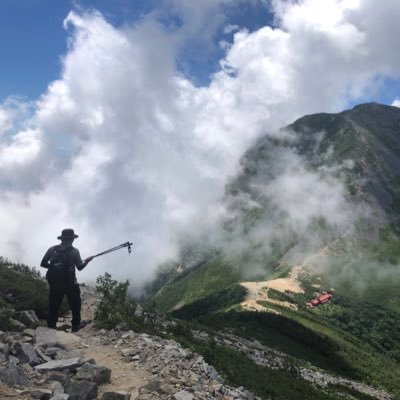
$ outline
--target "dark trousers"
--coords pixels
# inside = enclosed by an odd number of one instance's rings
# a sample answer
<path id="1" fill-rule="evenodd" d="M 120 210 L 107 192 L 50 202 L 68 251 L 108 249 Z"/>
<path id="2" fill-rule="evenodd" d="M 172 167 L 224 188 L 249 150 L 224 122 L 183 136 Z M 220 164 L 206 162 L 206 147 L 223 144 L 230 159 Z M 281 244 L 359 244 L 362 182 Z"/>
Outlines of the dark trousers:
<path id="1" fill-rule="evenodd" d="M 50 327 L 55 328 L 58 320 L 58 313 L 65 294 L 70 308 L 72 313 L 72 326 L 75 327 L 79 326 L 81 321 L 81 302 L 80 289 L 78 284 L 74 284 L 70 285 L 63 283 L 51 283 L 49 290 L 49 311 L 48 315 L 47 324 Z"/>

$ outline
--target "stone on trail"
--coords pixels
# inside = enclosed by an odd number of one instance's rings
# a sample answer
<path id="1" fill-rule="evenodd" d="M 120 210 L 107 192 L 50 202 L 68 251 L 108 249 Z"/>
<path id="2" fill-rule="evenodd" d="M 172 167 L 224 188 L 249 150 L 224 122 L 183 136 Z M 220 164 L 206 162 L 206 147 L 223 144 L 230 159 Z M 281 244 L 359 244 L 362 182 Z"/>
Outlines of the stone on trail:
<path id="1" fill-rule="evenodd" d="M 130 395 L 129 393 L 122 391 L 115 392 L 109 391 L 111 392 L 105 392 L 103 395 L 102 400 L 129 400 L 131 396 Z"/>
<path id="2" fill-rule="evenodd" d="M 144 389 L 150 392 L 161 392 L 161 381 L 157 380 L 151 380 L 153 381 L 149 381 L 147 384 L 142 387 L 141 387 L 139 391 L 143 391 L 143 389 Z"/>
<path id="3" fill-rule="evenodd" d="M 66 389 L 66 393 L 70 395 L 69 400 L 90 400 L 97 399 L 98 393 L 98 389 L 96 384 L 92 382 L 85 380 L 80 381 L 71 381 L 71 382 Z"/>
<path id="4" fill-rule="evenodd" d="M 53 386 L 55 382 L 56 382 L 60 383 L 62 387 L 66 387 L 70 383 L 70 379 L 68 375 L 61 372 L 55 371 L 53 371 L 47 375 L 47 377 L 45 381 L 47 383 L 51 382 Z M 53 394 L 55 394 L 56 393 L 54 387 L 53 390 Z M 59 385 L 55 385 L 56 388 Z"/>
<path id="5" fill-rule="evenodd" d="M 12 367 L 0 369 L 0 382 L 2 382 L 8 385 L 9 386 L 20 385 L 18 386 L 30 387 L 32 386 L 32 382 L 26 377 L 22 369 L 14 366 L 12 366 Z"/>
<path id="6" fill-rule="evenodd" d="M 154 397 L 152 393 L 147 393 L 145 394 L 139 394 L 139 397 L 135 400 L 154 400 Z"/>
<path id="7" fill-rule="evenodd" d="M 173 397 L 174 400 L 192 400 L 194 399 L 194 395 L 193 395 L 187 391 L 183 390 L 174 394 Z"/>
<path id="8" fill-rule="evenodd" d="M 52 400 L 68 400 L 70 399 L 70 395 L 66 394 L 55 394 L 54 396 L 49 399 Z"/>
<path id="9" fill-rule="evenodd" d="M 51 358 L 44 354 L 40 346 L 36 345 L 34 347 L 36 352 L 41 359 L 45 362 L 51 361 Z"/>
<path id="10" fill-rule="evenodd" d="M 49 347 L 44 350 L 44 354 L 50 358 L 50 359 L 46 361 L 50 361 L 52 359 L 60 360 L 61 359 L 66 359 L 78 357 L 81 355 L 76 351 L 74 350 L 66 350 L 62 348 L 58 347 Z"/>
<path id="11" fill-rule="evenodd" d="M 34 338 L 35 336 L 35 330 L 31 329 L 25 329 L 23 332 L 24 335 L 29 337 Z"/>
<path id="12" fill-rule="evenodd" d="M 99 385 L 110 382 L 111 373 L 111 369 L 105 367 L 92 364 L 86 362 L 82 367 L 78 368 L 78 371 L 74 379 L 81 380 L 87 380 L 95 383 Z"/>
<path id="13" fill-rule="evenodd" d="M 12 347 L 11 350 L 14 355 L 23 363 L 29 363 L 29 365 L 33 366 L 37 365 L 41 363 L 41 361 L 36 352 L 34 348 L 31 344 L 27 343 L 16 342 Z"/>
<path id="14" fill-rule="evenodd" d="M 165 383 L 160 386 L 161 393 L 169 395 L 171 395 L 175 393 L 176 389 L 175 387 L 169 384 L 165 384 Z"/>
<path id="15" fill-rule="evenodd" d="M 122 349 L 121 352 L 124 357 L 132 356 L 135 355 L 136 352 L 133 349 L 129 348 L 127 349 Z"/>
<path id="16" fill-rule="evenodd" d="M 44 327 L 38 327 L 35 332 L 35 342 L 39 345 L 46 347 L 50 347 L 57 343 L 56 333 L 57 331 L 56 330 Z"/>
<path id="17" fill-rule="evenodd" d="M 73 347 L 80 344 L 83 340 L 78 336 L 73 334 L 44 327 L 38 327 L 36 330 L 35 339 L 36 343 L 45 347 L 58 347 L 65 348 L 69 346 Z"/>
<path id="18" fill-rule="evenodd" d="M 52 381 L 49 387 L 52 392 L 52 394 L 53 396 L 57 394 L 63 394 L 64 392 L 64 388 L 62 384 L 58 381 Z M 69 384 L 69 379 L 68 382 Z"/>
<path id="19" fill-rule="evenodd" d="M 16 319 L 20 322 L 29 327 L 30 326 L 36 326 L 40 324 L 40 321 L 37 316 L 34 310 L 23 310 L 25 311 L 18 312 L 16 315 Z"/>
<path id="20" fill-rule="evenodd" d="M 16 357 L 10 354 L 9 353 L 8 360 L 8 365 L 11 369 L 11 367 L 17 367 L 19 363 L 20 365 L 20 360 Z"/>
<path id="21" fill-rule="evenodd" d="M 61 371 L 65 369 L 74 369 L 79 366 L 82 365 L 82 360 L 79 356 L 74 358 L 61 360 L 54 360 L 35 366 L 35 368 L 38 372 L 55 371 Z"/>
<path id="22" fill-rule="evenodd" d="M 19 321 L 15 319 L 10 319 L 11 323 L 15 329 L 21 330 L 21 331 L 26 329 L 26 325 Z"/>
<path id="23" fill-rule="evenodd" d="M 32 398 L 34 399 L 45 400 L 49 400 L 52 396 L 52 391 L 47 389 L 41 389 L 35 388 L 33 389 L 27 390 L 20 393 L 22 395 L 28 395 Z"/>

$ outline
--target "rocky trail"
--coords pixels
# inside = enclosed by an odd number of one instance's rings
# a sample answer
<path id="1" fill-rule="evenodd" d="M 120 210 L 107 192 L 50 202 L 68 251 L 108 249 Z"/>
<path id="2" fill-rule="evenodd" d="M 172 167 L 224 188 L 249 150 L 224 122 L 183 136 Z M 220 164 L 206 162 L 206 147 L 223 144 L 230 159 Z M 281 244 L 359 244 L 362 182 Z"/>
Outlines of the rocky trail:
<path id="1" fill-rule="evenodd" d="M 82 330 L 74 334 L 59 330 L 54 330 L 39 326 L 35 329 L 25 329 L 23 333 L 9 332 L 0 332 L 0 399 L 87 400 L 95 399 L 110 400 L 144 400 L 163 399 L 184 400 L 221 399 L 226 400 L 258 398 L 243 388 L 228 387 L 212 366 L 208 365 L 202 357 L 184 348 L 175 341 L 128 330 L 124 323 L 119 324 L 114 330 L 96 330 L 93 324 L 89 322 Z M 88 321 L 92 321 L 97 300 L 93 291 L 83 287 L 82 294 L 83 301 L 82 318 Z M 59 323 L 60 328 L 66 328 L 65 319 Z"/>

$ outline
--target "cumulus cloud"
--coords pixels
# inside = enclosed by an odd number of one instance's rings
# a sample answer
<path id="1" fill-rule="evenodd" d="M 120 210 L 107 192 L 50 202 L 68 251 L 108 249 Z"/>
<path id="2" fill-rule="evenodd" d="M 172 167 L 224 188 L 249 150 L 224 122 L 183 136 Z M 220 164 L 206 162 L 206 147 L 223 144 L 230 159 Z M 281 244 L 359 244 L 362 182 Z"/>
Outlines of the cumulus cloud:
<path id="1" fill-rule="evenodd" d="M 236 174 L 240 156 L 259 135 L 271 132 L 307 113 L 338 111 L 378 87 L 381 77 L 398 78 L 400 73 L 398 44 L 400 3 L 388 0 L 377 9 L 372 0 L 329 0 L 323 8 L 318 0 L 272 1 L 276 19 L 274 27 L 266 26 L 252 33 L 244 29 L 236 33 L 208 87 L 197 87 L 176 68 L 177 58 L 186 37 L 190 37 L 189 22 L 197 20 L 197 33 L 201 33 L 207 16 L 216 10 L 221 17 L 213 21 L 224 24 L 223 9 L 230 2 L 220 0 L 188 6 L 187 2 L 173 1 L 185 23 L 172 31 L 153 13 L 131 26 L 114 27 L 98 13 L 70 13 L 64 22 L 69 34 L 69 48 L 64 57 L 60 79 L 50 83 L 48 89 L 34 104 L 34 110 L 23 118 L 12 118 L 4 107 L 0 108 L 0 206 L 3 228 L 0 243 L 0 254 L 35 265 L 63 227 L 74 227 L 80 235 L 77 245 L 85 256 L 130 239 L 135 243 L 133 256 L 114 254 L 95 261 L 81 275 L 87 280 L 108 269 L 117 277 L 142 282 L 150 277 L 158 263 L 176 255 L 182 238 L 197 232 L 217 219 L 223 210 L 218 205 L 228 178 Z M 279 183 L 289 190 L 284 198 L 291 216 L 307 215 L 307 211 L 298 209 L 291 199 L 307 190 L 318 178 L 304 171 L 298 187 L 289 170 Z M 328 181 L 322 198 L 309 199 L 308 207 L 334 208 L 340 206 L 343 198 L 340 190 L 332 195 Z"/>
<path id="2" fill-rule="evenodd" d="M 3 135 L 6 131 L 10 129 L 10 121 L 9 117 L 4 109 L 0 109 L 0 135 Z"/>
<path id="3" fill-rule="evenodd" d="M 398 98 L 396 98 L 391 105 L 396 107 L 400 107 L 400 99 Z"/>

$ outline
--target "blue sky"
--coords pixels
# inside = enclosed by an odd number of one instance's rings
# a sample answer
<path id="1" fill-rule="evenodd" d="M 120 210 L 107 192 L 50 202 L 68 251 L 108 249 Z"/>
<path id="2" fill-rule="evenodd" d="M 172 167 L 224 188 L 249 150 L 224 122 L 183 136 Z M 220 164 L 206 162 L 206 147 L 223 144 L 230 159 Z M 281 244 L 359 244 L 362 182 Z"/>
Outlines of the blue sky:
<path id="1" fill-rule="evenodd" d="M 63 28 L 63 21 L 71 10 L 86 10 L 97 9 L 113 26 L 131 25 L 150 12 L 162 10 L 162 21 L 167 25 L 179 23 L 179 19 L 167 10 L 163 0 L 81 0 L 77 1 L 65 0 L 0 0 L 0 7 L 0 101 L 11 95 L 34 99 L 45 92 L 48 84 L 60 76 L 61 68 L 61 57 L 66 53 L 68 32 Z M 199 85 L 207 84 L 212 73 L 218 69 L 218 61 L 224 54 L 219 45 L 220 40 L 232 40 L 232 34 L 223 34 L 221 25 L 214 34 L 213 43 L 207 43 L 206 49 L 203 42 L 194 39 L 187 44 L 177 60 L 177 67 L 194 82 Z M 244 2 L 238 6 L 227 6 L 224 11 L 226 24 L 238 25 L 252 31 L 271 22 L 271 16 L 265 6 L 249 2 Z"/>

